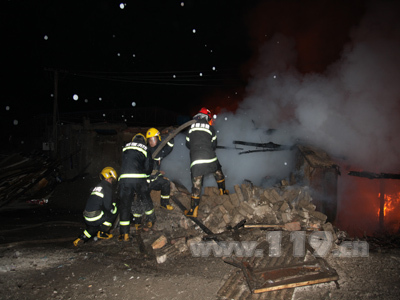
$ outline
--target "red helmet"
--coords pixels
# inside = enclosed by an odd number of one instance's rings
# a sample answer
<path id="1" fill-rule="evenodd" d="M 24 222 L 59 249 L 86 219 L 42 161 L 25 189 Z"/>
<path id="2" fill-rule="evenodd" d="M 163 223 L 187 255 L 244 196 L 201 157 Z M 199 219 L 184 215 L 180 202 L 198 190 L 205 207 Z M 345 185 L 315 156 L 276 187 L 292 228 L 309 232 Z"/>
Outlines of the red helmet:
<path id="1" fill-rule="evenodd" d="M 200 109 L 199 113 L 200 113 L 204 114 L 208 116 L 208 118 L 209 122 L 212 118 L 212 116 L 211 111 L 204 107 Z"/>

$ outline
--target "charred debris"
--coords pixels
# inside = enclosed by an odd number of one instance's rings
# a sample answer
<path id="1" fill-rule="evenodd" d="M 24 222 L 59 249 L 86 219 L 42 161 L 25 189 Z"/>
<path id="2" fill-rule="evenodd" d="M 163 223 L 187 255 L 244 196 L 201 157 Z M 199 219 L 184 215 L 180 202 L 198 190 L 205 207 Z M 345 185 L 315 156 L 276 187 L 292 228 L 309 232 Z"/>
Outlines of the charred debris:
<path id="1" fill-rule="evenodd" d="M 312 232 L 322 230 L 327 230 L 336 236 L 336 232 L 327 215 L 316 210 L 309 187 L 291 183 L 292 179 L 282 179 L 277 186 L 266 189 L 254 185 L 248 181 L 240 185 L 235 185 L 235 190 L 228 195 L 219 195 L 216 187 L 205 187 L 199 219 L 186 218 L 180 211 L 189 205 L 190 193 L 175 183 L 171 197 L 178 211 L 173 222 L 158 222 L 160 230 L 156 240 L 152 242 L 151 250 L 139 235 L 135 235 L 142 253 L 150 253 L 159 264 L 191 253 L 191 244 L 201 242 L 212 242 L 221 245 L 232 242 L 258 241 L 257 249 L 265 253 L 269 252 L 269 245 L 265 240 L 266 231 L 283 232 L 283 245 L 292 244 L 287 238 L 290 232 L 299 231 Z M 18 154 L 9 155 L 0 162 L 2 181 L 0 187 L 1 207 L 6 207 L 16 202 L 28 202 L 33 205 L 47 205 L 49 197 L 57 187 L 65 181 L 72 182 L 86 172 L 90 172 L 92 161 L 86 158 L 96 155 L 99 148 L 117 148 L 130 136 L 143 129 L 124 129 L 121 134 L 104 134 L 104 130 L 81 131 L 70 138 L 74 146 L 60 143 L 57 146 L 60 153 L 65 153 L 62 158 L 53 158 L 40 152 L 28 155 Z M 321 258 L 305 262 L 306 255 L 312 255 L 312 251 L 302 257 L 294 259 L 288 247 L 283 254 L 280 260 L 267 255 L 246 257 L 237 255 L 222 258 L 227 263 L 237 267 L 240 272 L 232 272 L 225 284 L 218 293 L 221 298 L 228 297 L 229 293 L 238 289 L 250 295 L 256 293 L 266 293 L 278 290 L 293 290 L 293 287 L 331 281 L 336 281 L 338 277 L 335 271 Z M 236 140 L 235 145 L 256 146 L 255 151 L 297 151 L 299 167 L 313 169 L 322 168 L 317 159 L 310 156 L 318 156 L 316 151 L 301 146 L 289 147 L 270 143 L 259 145 Z M 192 233 L 187 236 L 174 237 L 174 229 L 169 225 Z M 337 167 L 323 159 L 325 171 L 331 169 L 337 174 Z M 329 191 L 336 186 L 334 181 L 324 185 L 325 191 Z M 119 162 L 116 151 L 111 150 L 111 156 L 114 161 Z M 248 154 L 252 151 L 247 151 L 239 154 Z M 229 299 L 236 299 L 231 294 Z M 313 176 L 311 171 L 308 176 Z M 265 277 L 271 278 L 265 281 Z"/>
<path id="2" fill-rule="evenodd" d="M 337 203 L 337 178 L 340 174 L 339 168 L 323 150 L 303 145 L 279 145 L 271 142 L 259 144 L 235 140 L 233 149 L 244 150 L 243 145 L 255 149 L 242 151 L 239 155 L 255 152 L 282 151 L 295 151 L 297 172 L 288 178 L 282 179 L 275 185 L 267 188 L 259 187 L 248 181 L 236 185 L 229 195 L 219 195 L 217 187 L 205 187 L 198 219 L 186 218 L 182 212 L 190 204 L 190 193 L 177 183 L 173 183 L 171 198 L 176 208 L 173 220 L 159 221 L 158 225 L 159 231 L 149 245 L 138 235 L 137 239 L 141 252 L 150 253 L 159 264 L 187 255 L 193 254 L 193 243 L 213 243 L 222 249 L 231 243 L 236 246 L 230 250 L 244 250 L 239 246 L 244 242 L 257 242 L 254 253 L 263 255 L 245 255 L 233 251 L 232 255 L 220 257 L 227 263 L 237 267 L 227 278 L 225 283 L 218 292 L 220 299 L 250 299 L 253 294 L 260 294 L 260 299 L 282 299 L 292 295 L 295 287 L 333 281 L 337 283 L 338 275 L 321 256 L 316 255 L 315 244 L 309 242 L 309 236 L 316 232 L 327 233 L 332 237 L 332 244 L 328 255 L 335 253 L 340 256 L 340 243 L 354 240 L 333 225 L 336 217 Z M 118 147 L 137 132 L 143 131 L 145 128 L 127 128 L 115 126 L 106 130 L 95 125 L 86 124 L 86 130 L 73 126 L 63 133 L 66 139 L 57 145 L 62 157 L 55 159 L 39 152 L 28 155 L 12 154 L 4 158 L 1 162 L 0 207 L 6 207 L 15 202 L 29 202 L 36 205 L 47 205 L 49 197 L 56 188 L 65 181 L 72 182 L 86 172 L 90 172 L 99 167 L 92 164 L 91 157 L 108 155 L 107 159 L 118 163 Z M 293 256 L 293 243 L 290 236 L 294 232 L 305 232 L 305 252 L 301 255 Z M 274 250 L 266 238 L 268 232 L 280 233 L 281 249 L 280 255 L 270 255 Z M 378 248 L 385 241 L 369 238 Z M 176 229 L 191 233 L 184 236 L 177 234 Z M 398 244 L 397 240 L 390 240 L 390 244 Z"/>

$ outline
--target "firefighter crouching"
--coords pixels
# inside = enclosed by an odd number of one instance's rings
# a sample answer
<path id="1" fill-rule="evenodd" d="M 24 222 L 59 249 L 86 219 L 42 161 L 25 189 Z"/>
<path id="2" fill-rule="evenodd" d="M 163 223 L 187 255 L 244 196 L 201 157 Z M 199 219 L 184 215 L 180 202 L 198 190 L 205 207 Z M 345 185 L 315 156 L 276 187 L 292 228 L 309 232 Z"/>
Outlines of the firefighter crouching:
<path id="1" fill-rule="evenodd" d="M 106 167 L 101 171 L 100 176 L 101 181 L 92 191 L 87 201 L 83 215 L 86 224 L 86 228 L 82 234 L 73 243 L 75 246 L 88 241 L 95 236 L 100 239 L 109 239 L 113 237 L 109 232 L 114 221 L 117 215 L 117 209 L 116 204 L 113 200 L 113 188 L 117 178 L 117 172 L 111 167 Z"/>
<path id="2" fill-rule="evenodd" d="M 221 195 L 230 193 L 225 188 L 225 177 L 218 159 L 215 152 L 217 145 L 217 139 L 216 132 L 212 124 L 213 119 L 210 110 L 203 108 L 192 118 L 197 121 L 191 125 L 186 138 L 186 145 L 190 152 L 190 165 L 192 185 L 191 204 L 190 210 L 185 210 L 184 215 L 197 218 L 198 213 L 198 209 L 200 202 L 200 197 L 204 175 L 211 173 L 213 173 Z"/>
<path id="3" fill-rule="evenodd" d="M 156 220 L 154 209 L 147 180 L 153 168 L 153 160 L 146 144 L 146 139 L 144 135 L 140 133 L 134 136 L 131 142 L 127 143 L 123 149 L 121 169 L 121 174 L 119 178 L 120 218 L 120 232 L 119 241 L 129 241 L 130 223 L 130 217 L 132 211 L 135 227 L 138 231 L 142 225 L 142 219 L 145 218 L 147 227 L 151 228 Z M 135 193 L 137 196 L 135 200 Z"/>
<path id="4" fill-rule="evenodd" d="M 160 198 L 160 207 L 169 210 L 173 210 L 174 208 L 170 203 L 170 181 L 165 175 L 164 171 L 161 171 L 161 160 L 167 156 L 173 150 L 174 144 L 174 139 L 171 139 L 158 153 L 154 158 L 153 170 L 148 180 L 150 190 L 154 190 L 161 191 Z M 159 131 L 155 128 L 149 128 L 146 133 L 147 142 L 151 156 L 155 152 L 159 145 L 163 140 Z"/>

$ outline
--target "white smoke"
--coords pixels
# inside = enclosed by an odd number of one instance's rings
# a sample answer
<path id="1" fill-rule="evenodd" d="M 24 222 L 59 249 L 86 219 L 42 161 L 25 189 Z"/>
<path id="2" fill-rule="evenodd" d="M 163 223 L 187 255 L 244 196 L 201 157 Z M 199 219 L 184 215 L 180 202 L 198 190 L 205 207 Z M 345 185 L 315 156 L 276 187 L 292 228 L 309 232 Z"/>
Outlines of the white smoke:
<path id="1" fill-rule="evenodd" d="M 245 115 L 256 122 L 257 127 L 276 128 L 290 134 L 292 139 L 318 146 L 334 156 L 345 157 L 350 164 L 377 172 L 399 172 L 400 142 L 398 131 L 400 127 L 400 38 L 399 5 L 394 2 L 371 2 L 368 11 L 358 27 L 351 32 L 352 42 L 345 46 L 341 58 L 323 74 L 314 74 L 302 75 L 293 68 L 296 58 L 295 45 L 293 39 L 277 34 L 261 47 L 259 62 L 253 72 L 253 78 L 247 88 L 247 96 L 240 105 L 237 115 Z"/>
<path id="2" fill-rule="evenodd" d="M 169 179 L 179 183 L 186 187 L 190 192 L 191 190 L 190 163 L 189 152 L 185 145 L 185 136 L 182 132 L 174 138 L 174 147 L 172 152 L 167 157 L 162 160 L 161 165 L 161 170 L 166 171 L 166 175 Z"/>
<path id="3" fill-rule="evenodd" d="M 265 129 L 256 129 L 253 122 L 245 116 L 241 116 L 230 113 L 224 113 L 224 119 L 217 122 L 216 126 L 218 139 L 218 145 L 225 148 L 218 148 L 216 153 L 222 166 L 222 170 L 226 178 L 226 186 L 228 190 L 234 190 L 234 185 L 249 181 L 258 186 L 274 184 L 276 180 L 286 178 L 293 168 L 293 153 L 289 151 L 257 152 L 247 153 L 242 152 L 257 150 L 262 150 L 262 148 L 251 147 L 243 145 L 235 145 L 232 141 L 241 141 L 257 143 L 269 143 L 272 135 L 267 135 Z M 174 148 L 171 154 L 164 159 L 162 163 L 162 169 L 166 171 L 166 176 L 172 180 L 178 182 L 186 187 L 190 192 L 191 186 L 189 150 L 185 147 L 185 136 L 183 133 L 176 136 L 174 142 Z M 217 186 L 216 182 L 212 174 L 205 176 L 203 186 Z M 280 134 L 273 142 L 278 144 L 284 140 Z"/>
<path id="4" fill-rule="evenodd" d="M 333 157 L 345 157 L 348 164 L 373 172 L 400 173 L 400 140 L 399 136 L 400 122 L 400 38 L 399 5 L 394 1 L 376 1 L 370 3 L 369 9 L 357 28 L 352 29 L 351 42 L 345 46 L 340 59 L 330 66 L 324 74 L 300 74 L 294 67 L 297 55 L 294 40 L 278 33 L 261 46 L 258 62 L 252 73 L 247 89 L 247 95 L 235 113 L 225 112 L 219 114 L 215 126 L 218 131 L 219 146 L 234 147 L 235 140 L 259 143 L 271 142 L 290 146 L 298 142 L 316 146 L 326 151 Z M 237 144 L 245 150 L 219 149 L 217 153 L 226 177 L 227 186 L 231 189 L 236 184 L 240 184 L 247 179 L 257 185 L 263 183 L 267 176 L 284 179 L 293 168 L 292 151 L 262 152 L 238 154 L 249 149 Z M 189 152 L 182 144 L 183 136 L 179 135 L 173 153 L 164 160 L 163 167 L 171 179 L 178 180 L 190 190 Z M 216 185 L 212 176 L 206 178 L 204 185 Z M 267 129 L 277 129 L 271 134 L 267 134 Z"/>

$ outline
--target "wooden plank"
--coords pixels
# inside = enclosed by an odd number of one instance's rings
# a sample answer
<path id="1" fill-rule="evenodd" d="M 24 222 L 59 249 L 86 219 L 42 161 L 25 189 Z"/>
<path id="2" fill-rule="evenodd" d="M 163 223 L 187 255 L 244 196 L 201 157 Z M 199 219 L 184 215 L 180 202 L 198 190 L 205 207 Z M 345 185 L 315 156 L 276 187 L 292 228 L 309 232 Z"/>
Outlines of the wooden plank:
<path id="1" fill-rule="evenodd" d="M 277 225 L 261 224 L 246 224 L 245 223 L 244 228 L 284 228 L 285 225 Z"/>
<path id="2" fill-rule="evenodd" d="M 328 277 L 312 280 L 307 280 L 305 281 L 292 283 L 275 286 L 264 288 L 257 289 L 253 290 L 253 293 L 260 293 L 278 290 L 282 289 L 293 288 L 303 286 L 316 284 L 328 282 L 333 281 L 335 281 L 339 279 L 338 275 L 334 276 Z"/>
<path id="3" fill-rule="evenodd" d="M 241 269 L 243 273 L 251 293 L 255 294 L 286 289 L 332 281 L 337 281 L 339 278 L 335 270 L 329 267 L 325 261 L 321 259 L 317 259 L 312 262 L 307 262 L 283 266 L 276 266 L 268 268 L 253 268 L 246 262 L 241 262 L 233 261 L 231 262 L 225 261 Z"/>
<path id="4" fill-rule="evenodd" d="M 304 261 L 304 257 L 295 257 L 292 255 L 293 251 L 293 244 L 290 240 L 290 234 L 286 231 L 282 231 L 282 250 L 280 256 L 268 256 L 270 244 L 266 241 L 261 242 L 257 247 L 257 249 L 262 249 L 264 254 L 262 257 L 240 258 L 227 257 L 223 259 L 227 264 L 233 262 L 233 264 L 240 271 L 232 270 L 230 276 L 225 283 L 220 289 L 217 294 L 218 299 L 243 300 L 282 300 L 291 299 L 294 292 L 294 288 L 287 288 L 264 293 L 253 293 L 254 288 L 259 288 L 264 287 L 258 283 L 252 289 L 252 281 L 248 281 L 245 274 L 242 269 L 241 265 L 247 266 L 252 270 L 265 270 L 269 268 L 275 268 L 284 267 L 288 265 L 296 265 Z M 248 235 L 253 234 L 252 240 L 257 240 L 258 235 L 262 235 L 264 239 L 264 234 L 262 230 L 252 229 L 247 230 L 245 236 L 248 237 Z"/>
<path id="5" fill-rule="evenodd" d="M 359 172 L 357 171 L 350 171 L 349 170 L 348 175 L 362 177 L 370 179 L 400 179 L 400 174 L 388 173 L 376 173 L 364 171 Z"/>
<path id="6" fill-rule="evenodd" d="M 269 224 L 244 224 L 244 228 L 280 228 L 284 230 L 293 231 L 301 230 L 301 227 L 299 222 L 290 222 L 292 223 L 287 223 L 283 225 Z"/>

